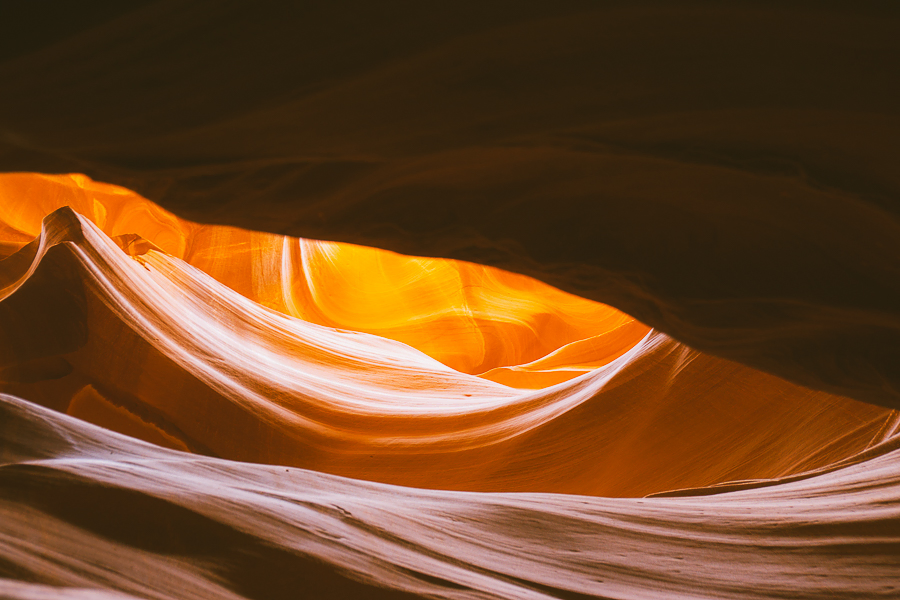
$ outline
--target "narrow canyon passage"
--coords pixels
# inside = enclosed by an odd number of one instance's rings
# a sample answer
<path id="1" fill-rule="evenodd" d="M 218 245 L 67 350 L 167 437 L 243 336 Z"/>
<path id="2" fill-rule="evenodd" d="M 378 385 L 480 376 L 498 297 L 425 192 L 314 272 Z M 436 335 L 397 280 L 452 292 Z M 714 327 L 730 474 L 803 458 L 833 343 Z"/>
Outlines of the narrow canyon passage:
<path id="1" fill-rule="evenodd" d="M 608 306 L 574 297 L 523 276 L 457 261 L 405 257 L 384 251 L 194 224 L 177 218 L 130 191 L 76 176 L 21 175 L 0 176 L 7 258 L 1 265 L 5 298 L 0 306 L 5 324 L 3 391 L 36 401 L 86 421 L 176 449 L 236 460 L 301 467 L 350 477 L 418 487 L 478 491 L 533 491 L 615 496 L 637 496 L 740 480 L 771 479 L 826 467 L 875 445 L 894 434 L 896 411 L 802 388 L 770 375 L 689 349 Z"/>
<path id="2" fill-rule="evenodd" d="M 0 1 L 0 600 L 408 600 L 645 600 L 900 599 L 900 61 L 900 4 L 892 0 L 570 0 L 340 1 L 97 0 L 90 2 Z"/>
<path id="3" fill-rule="evenodd" d="M 158 598 L 279 598 L 303 589 L 307 597 L 505 597 L 563 598 L 589 596 L 638 597 L 659 586 L 717 597 L 768 597 L 788 590 L 816 595 L 837 585 L 892 595 L 898 463 L 899 412 L 798 386 L 763 372 L 693 350 L 606 305 L 581 299 L 521 275 L 458 261 L 406 257 L 381 250 L 196 224 L 178 218 L 133 192 L 76 175 L 0 175 L 0 394 L 3 421 L 0 460 L 0 575 L 0 593 L 23 599 L 60 589 L 111 590 Z M 722 561 L 758 561 L 733 582 L 713 574 Z M 804 550 L 783 556 L 786 539 L 802 540 Z M 805 578 L 811 564 L 829 574 L 826 580 Z M 84 559 L 62 559 L 77 545 Z M 817 526 L 804 516 L 815 505 Z M 149 570 L 167 573 L 162 581 L 149 577 Z"/>

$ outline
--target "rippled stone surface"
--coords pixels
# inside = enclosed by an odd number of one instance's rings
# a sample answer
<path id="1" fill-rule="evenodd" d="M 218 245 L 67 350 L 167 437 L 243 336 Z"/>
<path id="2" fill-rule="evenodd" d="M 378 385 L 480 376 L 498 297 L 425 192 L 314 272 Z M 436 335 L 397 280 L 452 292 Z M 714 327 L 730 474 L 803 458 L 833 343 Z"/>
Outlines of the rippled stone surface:
<path id="1" fill-rule="evenodd" d="M 810 387 L 900 409 L 900 153 L 900 12 L 891 1 L 736 0 L 725 7 L 715 2 L 528 2 L 462 0 L 437 7 L 401 0 L 372 4 L 359 0 L 329 6 L 263 1 L 248 5 L 204 0 L 190 5 L 157 1 L 129 10 L 121 5 L 69 18 L 54 35 L 47 12 L 34 8 L 35 32 L 11 25 L 5 38 L 15 51 L 0 66 L 0 168 L 7 171 L 78 172 L 127 187 L 192 220 L 489 264 L 534 277 L 569 292 L 606 303 L 700 350 L 759 368 Z"/>
<path id="2" fill-rule="evenodd" d="M 311 3 L 142 2 L 0 3 L 0 170 L 57 174 L 0 176 L 0 597 L 35 598 L 895 598 L 900 596 L 898 409 L 900 405 L 900 85 L 900 12 L 892 1 L 560 2 L 459 1 L 440 5 L 402 0 Z"/>
<path id="3" fill-rule="evenodd" d="M 184 223 L 134 195 L 78 177 L 17 176 L 4 189 L 6 258 L 0 262 L 0 391 L 0 446 L 0 593 L 11 598 L 76 597 L 234 598 L 329 597 L 557 598 L 670 596 L 729 597 L 896 595 L 898 411 L 796 386 L 774 376 L 691 349 L 611 308 L 569 296 L 529 279 L 463 263 L 414 259 L 367 250 Z M 455 327 L 500 332 L 488 357 L 530 359 L 519 346 L 523 324 L 542 322 L 548 296 L 569 299 L 548 313 L 572 325 L 570 342 L 529 363 L 498 366 L 480 376 L 457 370 L 396 339 L 309 322 L 294 315 L 321 314 L 312 293 L 298 305 L 297 282 L 320 284 L 285 248 L 313 253 L 333 281 L 359 291 L 326 298 L 335 315 L 352 314 L 354 298 L 371 298 L 387 274 L 437 264 L 438 282 L 411 278 L 411 314 L 426 317 L 429 298 L 437 317 L 408 319 L 412 341 L 438 341 L 448 363 L 473 336 L 446 334 Z M 481 276 L 482 291 L 431 295 L 419 293 L 470 271 Z M 382 271 L 350 269 L 342 280 L 340 257 L 383 265 Z M 38 222 L 26 218 L 42 196 L 55 199 L 32 214 L 66 203 Z M 473 321 L 467 302 L 502 308 Z M 388 314 L 396 314 L 403 286 L 389 288 Z M 256 280 L 251 267 L 275 263 L 277 268 Z M 205 259 L 222 281 L 193 266 Z M 399 340 L 405 335 L 401 324 L 387 330 Z"/>
<path id="4" fill-rule="evenodd" d="M 388 486 L 297 469 L 205 458 L 146 445 L 8 396 L 0 396 L 2 432 L 0 479 L 0 572 L 19 581 L 0 579 L 0 594 L 13 598 L 292 598 L 300 594 L 310 598 L 628 598 L 688 596 L 697 598 L 846 597 L 897 597 L 897 526 L 900 503 L 896 441 L 875 446 L 867 453 L 826 472 L 789 481 L 744 486 L 743 490 L 699 497 L 618 499 L 552 494 L 463 493 Z"/>
<path id="5" fill-rule="evenodd" d="M 38 237 L 0 264 L 5 291 L 0 313 L 8 324 L 3 389 L 83 419 L 172 448 L 240 460 L 297 466 L 353 477 L 430 488 L 494 491 L 541 491 L 617 496 L 639 495 L 737 480 L 779 477 L 828 465 L 861 451 L 892 434 L 894 411 L 802 388 L 758 371 L 694 351 L 610 308 L 563 294 L 533 280 L 465 263 L 415 259 L 379 252 L 182 222 L 132 193 L 75 177 L 6 176 L 14 181 L 5 189 L 10 236 L 29 229 L 27 211 L 43 212 L 37 197 L 70 204 L 45 218 Z M 297 316 L 329 313 L 374 315 L 374 323 L 393 322 L 392 340 L 362 332 L 314 324 Z M 421 343 L 437 357 L 469 357 L 475 345 L 477 361 L 517 358 L 525 364 L 499 365 L 480 378 L 450 367 L 395 339 Z M 74 208 L 86 208 L 118 240 L 118 244 Z M 551 346 L 535 361 L 527 342 L 536 338 Z M 534 391 L 514 386 L 520 376 L 531 387 L 540 376 L 548 386 Z M 268 308 L 232 289 L 242 289 L 283 311 Z M 195 267 L 210 265 L 231 288 Z M 390 282 L 398 274 L 414 273 L 405 286 Z M 167 243 L 185 258 L 161 250 Z"/>

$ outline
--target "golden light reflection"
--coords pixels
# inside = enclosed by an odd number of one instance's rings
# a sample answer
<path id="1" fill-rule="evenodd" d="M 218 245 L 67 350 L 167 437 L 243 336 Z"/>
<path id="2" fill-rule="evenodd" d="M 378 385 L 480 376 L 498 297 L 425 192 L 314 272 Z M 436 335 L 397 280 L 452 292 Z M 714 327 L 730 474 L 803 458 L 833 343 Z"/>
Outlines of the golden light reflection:
<path id="1" fill-rule="evenodd" d="M 203 271 L 248 298 L 277 311 L 323 326 L 369 333 L 408 344 L 456 370 L 519 388 L 540 388 L 559 383 L 598 368 L 619 357 L 648 333 L 649 328 L 614 308 L 568 294 L 531 278 L 489 267 L 451 260 L 402 256 L 388 251 L 346 244 L 300 239 L 221 226 L 202 225 L 183 220 L 127 189 L 94 181 L 83 175 L 46 175 L 29 173 L 0 175 L 0 257 L 10 255 L 39 235 L 43 217 L 66 205 L 89 219 L 131 254 L 142 254 L 141 239 Z"/>
<path id="2" fill-rule="evenodd" d="M 419 487 L 480 491 L 535 491 L 609 496 L 634 496 L 732 481 L 781 477 L 829 466 L 887 443 L 897 433 L 897 412 L 797 386 L 765 373 L 691 349 L 609 307 L 569 295 L 526 277 L 463 262 L 401 256 L 378 250 L 191 223 L 175 217 L 132 192 L 77 176 L 17 174 L 0 176 L 0 298 L 0 391 L 157 445 L 241 461 L 300 467 L 355 478 Z"/>

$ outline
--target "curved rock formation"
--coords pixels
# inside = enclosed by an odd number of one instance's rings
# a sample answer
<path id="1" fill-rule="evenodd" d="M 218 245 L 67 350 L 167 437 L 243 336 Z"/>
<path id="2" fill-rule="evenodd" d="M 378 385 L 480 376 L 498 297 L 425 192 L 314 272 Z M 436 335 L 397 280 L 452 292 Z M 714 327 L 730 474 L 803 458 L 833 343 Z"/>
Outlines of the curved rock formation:
<path id="1" fill-rule="evenodd" d="M 267 307 L 319 325 L 369 333 L 407 343 L 455 369 L 504 381 L 520 387 L 539 387 L 571 378 L 608 363 L 639 341 L 650 329 L 615 309 L 573 296 L 531 279 L 488 267 L 448 260 L 412 258 L 370 248 L 292 238 L 219 226 L 202 225 L 180 219 L 127 189 L 92 181 L 81 175 L 45 176 L 30 174 L 0 174 L 0 256 L 12 254 L 40 234 L 44 216 L 66 206 L 89 219 L 133 257 L 155 248 L 198 268 L 240 294 Z"/>
<path id="2" fill-rule="evenodd" d="M 182 222 L 137 196 L 81 178 L 21 176 L 32 196 L 5 185 L 4 246 L 10 253 L 0 264 L 0 389 L 29 399 L 0 395 L 0 592 L 9 598 L 78 597 L 227 598 L 332 597 L 550 598 L 678 596 L 725 597 L 895 596 L 898 516 L 898 411 L 799 387 L 765 373 L 691 349 L 607 307 L 576 299 L 556 316 L 564 323 L 582 308 L 620 323 L 611 332 L 568 343 L 536 361 L 494 368 L 480 377 L 456 370 L 403 343 L 375 335 L 318 325 L 289 314 L 298 303 L 267 308 L 135 233 L 119 233 L 114 240 L 96 225 L 133 227 L 197 260 L 209 260 L 235 288 L 250 267 L 285 262 L 285 246 L 317 248 L 313 242 L 243 232 Z M 565 294 L 498 271 L 480 282 L 517 281 L 519 285 L 467 294 L 506 308 L 478 326 L 509 333 L 541 312 L 526 291 Z M 45 210 L 45 198 L 93 211 L 89 220 L 66 205 L 43 219 L 38 237 L 27 243 L 30 209 Z M 443 308 L 434 320 L 411 319 L 411 330 L 448 329 Z M 293 297 L 294 281 L 285 275 L 263 298 Z M 500 335 L 496 356 L 509 357 L 521 337 Z M 444 270 L 491 272 L 465 263 L 442 262 Z M 358 276 L 348 284 L 366 299 L 365 282 L 381 280 Z M 503 386 L 500 374 L 538 389 Z M 290 262 L 299 281 L 319 281 Z M 397 266 L 422 260 L 388 255 Z M 445 349 L 467 339 L 444 335 Z M 156 447 L 122 437 L 109 429 L 146 440 Z M 454 305 L 442 294 L 433 307 Z"/>
<path id="3" fill-rule="evenodd" d="M 129 3 L 0 3 L 0 178 L 0 596 L 14 598 L 727 598 L 900 598 L 900 178 L 900 11 L 894 1 L 540 2 L 253 2 L 145 0 Z"/>
<path id="4" fill-rule="evenodd" d="M 494 355 L 508 358 L 516 353 L 525 365 L 501 365 L 485 373 L 487 379 L 529 384 L 541 376 L 549 387 L 535 391 L 508 387 L 449 368 L 404 344 L 363 333 L 320 326 L 260 305 L 133 233 L 119 236 L 117 245 L 92 222 L 65 207 L 45 218 L 40 236 L 0 263 L 0 316 L 4 323 L 3 389 L 92 422 L 169 447 L 239 460 L 296 466 L 358 478 L 430 488 L 496 491 L 543 491 L 615 496 L 633 496 L 737 480 L 779 477 L 830 465 L 891 436 L 896 412 L 805 389 L 752 369 L 696 352 L 604 306 L 573 298 L 559 306 L 547 329 L 559 331 L 566 324 L 579 339 L 530 361 L 520 324 L 542 321 L 536 291 L 547 301 L 566 296 L 541 284 L 491 270 L 483 282 L 516 281 L 516 289 L 482 285 L 461 302 L 450 290 L 405 303 L 413 339 L 439 345 L 450 358 L 469 353 L 470 339 L 452 331 L 480 323 L 470 318 L 482 304 L 501 308 L 483 311 L 481 333 L 500 332 Z M 353 302 L 339 302 L 344 289 L 366 303 L 383 283 L 380 275 L 352 277 L 358 265 L 315 273 L 287 262 L 298 240 L 268 236 L 255 244 L 250 233 L 183 223 L 135 195 L 80 179 L 19 176 L 31 192 L 69 203 L 74 192 L 114 234 L 124 226 L 144 228 L 183 251 L 194 263 L 213 265 L 230 281 L 250 280 L 244 287 L 281 308 L 304 315 L 359 310 Z M 38 200 L 18 204 L 8 199 L 8 231 L 28 231 L 28 209 L 42 209 Z M 334 277 L 325 307 L 314 294 L 296 304 L 294 273 L 308 290 Z M 439 266 L 471 282 L 484 268 L 446 261 Z M 388 255 L 396 271 L 419 260 Z M 390 330 L 396 340 L 406 337 L 400 325 Z M 434 285 L 447 287 L 436 265 Z M 598 333 L 605 315 L 614 327 Z M 275 287 L 287 303 L 273 302 Z M 405 291 L 392 289 L 391 303 Z"/>
<path id="5" fill-rule="evenodd" d="M 0 572 L 22 582 L 0 579 L 0 594 L 13 598 L 289 598 L 498 598 L 643 598 L 650 597 L 745 598 L 896 597 L 900 455 L 895 441 L 872 449 L 864 462 L 796 481 L 709 496 L 685 498 L 611 499 L 569 495 L 460 493 L 396 487 L 275 466 L 255 465 L 193 456 L 141 443 L 7 396 L 0 396 L 0 423 L 4 424 L 0 460 Z"/>
<path id="6" fill-rule="evenodd" d="M 698 349 L 754 366 L 812 387 L 896 407 L 900 406 L 900 282 L 897 168 L 900 133 L 900 17 L 895 2 L 741 1 L 722 3 L 461 1 L 435 7 L 409 1 L 294 4 L 262 1 L 249 5 L 205 1 L 188 4 L 160 1 L 127 12 L 121 6 L 75 18 L 32 39 L 11 25 L 10 38 L 24 37 L 0 66 L 0 160 L 5 171 L 79 172 L 133 189 L 179 214 L 203 221 L 495 265 L 614 306 Z M 36 7 L 38 22 L 52 18 Z"/>

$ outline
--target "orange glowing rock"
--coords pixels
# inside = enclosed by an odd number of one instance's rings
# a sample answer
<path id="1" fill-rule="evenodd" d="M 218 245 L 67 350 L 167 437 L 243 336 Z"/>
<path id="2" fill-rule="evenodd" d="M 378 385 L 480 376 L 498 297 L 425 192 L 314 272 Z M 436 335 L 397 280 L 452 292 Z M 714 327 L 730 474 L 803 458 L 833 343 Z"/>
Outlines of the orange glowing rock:
<path id="1" fill-rule="evenodd" d="M 161 445 L 244 461 L 296 466 L 363 479 L 430 488 L 490 491 L 541 491 L 613 496 L 635 496 L 739 480 L 776 478 L 830 466 L 891 438 L 897 429 L 895 411 L 799 387 L 764 373 L 692 350 L 611 308 L 571 296 L 524 277 L 466 263 L 406 257 L 376 250 L 187 223 L 133 194 L 77 176 L 14 175 L 2 179 L 7 259 L 0 263 L 0 390 Z"/>
<path id="2" fill-rule="evenodd" d="M 460 372 L 475 374 L 515 387 L 538 388 L 568 380 L 603 365 L 621 355 L 647 334 L 649 328 L 611 307 L 574 296 L 530 278 L 489 267 L 451 260 L 409 257 L 382 250 L 351 245 L 300 239 L 185 221 L 125 188 L 93 181 L 82 175 L 7 174 L 0 176 L 0 256 L 9 255 L 39 235 L 43 217 L 66 205 L 91 221 L 132 256 L 141 256 L 152 246 L 203 271 L 248 298 L 283 313 L 325 326 L 369 333 L 408 344 Z"/>

